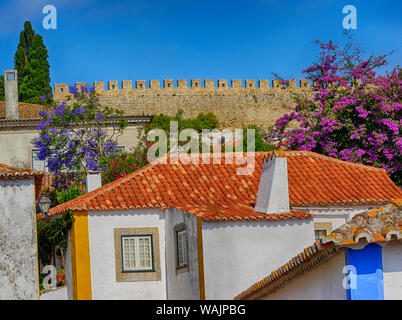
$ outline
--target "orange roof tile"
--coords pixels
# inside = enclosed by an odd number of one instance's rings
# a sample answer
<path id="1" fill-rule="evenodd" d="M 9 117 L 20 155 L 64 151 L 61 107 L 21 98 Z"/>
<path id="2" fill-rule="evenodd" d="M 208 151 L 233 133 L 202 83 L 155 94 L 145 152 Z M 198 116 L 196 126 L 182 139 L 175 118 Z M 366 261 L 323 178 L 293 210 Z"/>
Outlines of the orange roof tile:
<path id="1" fill-rule="evenodd" d="M 0 163 L 0 179 L 9 179 L 25 177 L 33 176 L 37 175 L 41 175 L 41 173 L 35 170 L 29 169 L 22 169 L 13 167 L 3 164 Z"/>
<path id="2" fill-rule="evenodd" d="M 44 109 L 44 106 L 40 105 L 27 103 L 19 102 L 19 119 L 13 120 L 12 121 L 36 121 L 41 120 L 43 119 L 39 116 L 39 112 Z M 9 121 L 11 120 L 6 120 L 6 112 L 5 101 L 0 101 L 0 122 Z"/>
<path id="3" fill-rule="evenodd" d="M 368 242 L 381 242 L 390 240 L 393 237 L 397 237 L 398 239 L 402 239 L 402 215 L 401 210 L 402 206 L 401 199 L 397 199 L 386 205 L 386 206 L 363 212 L 356 215 L 347 223 L 332 231 L 331 234 L 322 238 L 322 243 L 334 243 L 338 245 L 351 245 L 359 243 L 360 240 L 364 239 Z"/>
<path id="4" fill-rule="evenodd" d="M 348 246 L 356 244 L 363 238 L 368 242 L 366 243 L 389 241 L 393 239 L 402 240 L 402 198 L 394 200 L 385 206 L 377 209 L 378 214 L 373 217 L 373 209 L 356 215 L 348 222 L 335 230 L 330 234 L 317 241 L 311 246 L 304 249 L 301 253 L 294 257 L 287 263 L 279 268 L 270 273 L 270 275 L 257 282 L 233 298 L 237 300 L 248 299 L 253 295 L 257 296 L 263 294 L 262 291 L 267 292 L 271 292 L 300 275 L 306 272 L 318 263 L 314 263 L 307 265 L 316 256 L 321 255 L 318 262 L 322 263 L 329 259 L 338 252 L 339 248 L 343 246 Z M 303 264 L 303 266 L 296 271 L 296 267 Z M 292 271 L 296 274 L 291 275 Z M 288 276 L 288 279 L 282 279 Z"/>
<path id="5" fill-rule="evenodd" d="M 236 208 L 236 213 L 239 217 L 255 219 L 261 215 L 254 213 L 252 206 L 256 200 L 264 156 L 269 156 L 273 152 L 255 152 L 255 170 L 249 175 L 236 175 L 236 163 L 226 164 L 222 157 L 222 164 L 207 164 L 191 164 L 165 164 L 161 163 L 164 158 L 155 161 L 143 168 L 76 199 L 51 209 L 50 214 L 57 214 L 72 210 L 119 210 L 156 207 L 164 209 L 170 207 L 174 207 L 195 213 L 207 220 L 223 220 L 234 216 L 233 208 Z M 385 203 L 402 196 L 401 191 L 389 178 L 384 170 L 334 159 L 311 152 L 301 151 L 282 151 L 277 154 L 287 158 L 290 203 L 292 206 Z M 192 157 L 206 156 L 204 154 L 197 154 Z"/>

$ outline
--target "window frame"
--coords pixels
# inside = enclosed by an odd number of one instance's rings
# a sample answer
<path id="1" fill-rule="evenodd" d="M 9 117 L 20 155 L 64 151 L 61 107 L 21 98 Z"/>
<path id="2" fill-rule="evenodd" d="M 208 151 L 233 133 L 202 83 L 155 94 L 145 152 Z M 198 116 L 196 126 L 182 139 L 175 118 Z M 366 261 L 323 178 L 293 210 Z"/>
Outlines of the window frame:
<path id="1" fill-rule="evenodd" d="M 315 222 L 314 225 L 314 238 L 316 241 L 315 232 L 318 231 L 325 231 L 327 236 L 328 235 L 331 233 L 332 229 L 332 222 Z M 318 239 L 319 241 L 322 237 L 319 239 Z"/>
<path id="2" fill-rule="evenodd" d="M 133 234 L 135 235 L 123 234 L 125 235 L 121 235 L 121 259 L 122 267 L 121 265 L 122 271 L 120 271 L 124 273 L 137 272 L 155 272 L 154 254 L 153 249 L 153 235 L 151 234 Z M 124 250 L 123 239 L 126 238 L 139 238 L 141 237 L 148 237 L 150 238 L 151 262 L 151 269 L 141 269 L 141 268 L 137 270 L 125 270 L 124 263 Z"/>
<path id="3" fill-rule="evenodd" d="M 183 223 L 176 225 L 174 228 L 174 237 L 175 255 L 175 259 L 176 273 L 187 272 L 189 268 L 189 260 L 188 239 L 188 235 L 186 225 Z M 183 264 L 179 264 L 179 250 L 178 235 L 181 231 L 185 233 L 184 241 L 186 249 L 185 252 L 186 254 L 184 258 L 184 262 Z"/>
<path id="4" fill-rule="evenodd" d="M 115 275 L 116 282 L 125 282 L 148 281 L 161 281 L 160 251 L 159 232 L 157 227 L 133 227 L 131 228 L 113 228 L 114 240 L 115 269 Z M 122 236 L 138 236 L 151 236 L 152 260 L 152 270 L 127 270 L 123 271 L 123 259 Z"/>
<path id="5" fill-rule="evenodd" d="M 35 161 L 40 161 L 44 163 L 44 168 L 43 172 L 49 172 L 48 164 L 46 160 L 38 160 L 40 159 L 35 160 L 36 157 L 37 159 L 36 152 L 37 154 L 40 150 L 36 148 L 33 148 L 31 151 L 32 169 L 39 171 L 43 171 L 38 169 L 34 166 Z"/>

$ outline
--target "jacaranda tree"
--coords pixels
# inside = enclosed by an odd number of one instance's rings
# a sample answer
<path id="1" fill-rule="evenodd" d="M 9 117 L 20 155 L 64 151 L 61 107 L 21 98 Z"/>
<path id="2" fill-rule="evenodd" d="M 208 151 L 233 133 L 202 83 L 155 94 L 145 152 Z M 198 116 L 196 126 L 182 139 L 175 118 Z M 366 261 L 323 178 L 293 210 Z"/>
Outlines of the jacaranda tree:
<path id="1" fill-rule="evenodd" d="M 402 103 L 401 87 L 402 81 L 402 73 L 399 67 L 384 75 L 378 75 L 374 69 L 386 63 L 386 55 L 362 59 L 360 50 L 349 44 L 342 50 L 331 42 L 325 43 L 317 41 L 321 49 L 321 53 L 317 62 L 303 71 L 313 81 L 314 93 L 310 95 L 295 95 L 296 104 L 292 111 L 277 120 L 273 133 L 280 139 L 284 141 L 287 148 L 297 150 L 308 150 L 351 162 L 366 164 L 385 169 L 397 184 L 401 185 L 402 147 L 402 139 L 400 135 L 402 115 L 401 111 Z M 295 125 L 289 127 L 291 120 Z"/>
<path id="2" fill-rule="evenodd" d="M 57 103 L 47 96 L 42 96 L 41 100 L 48 105 L 47 109 L 40 112 L 40 116 L 44 118 L 37 128 L 40 132 L 39 137 L 33 141 L 35 147 L 39 149 L 37 156 L 40 160 L 46 160 L 50 171 L 54 172 L 56 179 L 56 184 L 62 183 L 67 186 L 77 180 L 79 175 L 83 176 L 88 170 L 101 170 L 100 159 L 117 152 L 117 138 L 121 135 L 127 124 L 122 111 L 100 105 L 94 90 L 82 86 L 80 90 L 71 86 L 70 93 L 75 96 L 73 100 Z"/>

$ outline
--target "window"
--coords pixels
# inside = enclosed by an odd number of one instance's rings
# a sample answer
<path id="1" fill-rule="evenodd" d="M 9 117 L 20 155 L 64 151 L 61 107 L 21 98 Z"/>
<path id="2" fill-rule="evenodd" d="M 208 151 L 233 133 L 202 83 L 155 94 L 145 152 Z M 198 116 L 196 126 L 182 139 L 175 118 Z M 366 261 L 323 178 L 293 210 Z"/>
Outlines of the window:
<path id="1" fill-rule="evenodd" d="M 315 240 L 319 240 L 323 237 L 327 235 L 327 234 L 326 230 L 315 230 Z"/>
<path id="2" fill-rule="evenodd" d="M 176 269 L 176 274 L 189 271 L 188 270 L 188 245 L 186 227 L 185 223 L 180 223 L 174 227 L 174 241 L 175 247 Z"/>
<path id="3" fill-rule="evenodd" d="M 114 228 L 115 261 L 116 281 L 119 282 L 144 281 L 156 281 L 161 280 L 160 257 L 159 239 L 158 228 L 154 227 L 147 227 L 143 228 Z"/>
<path id="4" fill-rule="evenodd" d="M 125 151 L 125 147 L 123 146 L 117 146 L 116 149 L 116 151 L 121 152 L 119 153 L 124 153 Z"/>
<path id="5" fill-rule="evenodd" d="M 32 168 L 35 170 L 47 172 L 48 170 L 47 164 L 45 160 L 39 160 L 37 156 L 37 154 L 39 151 L 39 149 L 33 149 L 32 152 Z"/>
<path id="6" fill-rule="evenodd" d="M 139 271 L 153 271 L 152 241 L 152 235 L 137 235 L 135 236 L 122 236 L 122 272 Z"/>
<path id="7" fill-rule="evenodd" d="M 187 241 L 186 232 L 187 231 L 183 230 L 181 231 L 177 231 L 176 233 L 177 257 L 177 268 L 181 268 L 187 266 Z"/>
<path id="8" fill-rule="evenodd" d="M 15 73 L 13 72 L 7 72 L 6 74 L 7 80 L 15 80 Z"/>
<path id="9" fill-rule="evenodd" d="M 332 229 L 332 223 L 330 222 L 315 222 L 314 224 L 315 240 L 319 240 L 323 237 L 331 233 Z"/>

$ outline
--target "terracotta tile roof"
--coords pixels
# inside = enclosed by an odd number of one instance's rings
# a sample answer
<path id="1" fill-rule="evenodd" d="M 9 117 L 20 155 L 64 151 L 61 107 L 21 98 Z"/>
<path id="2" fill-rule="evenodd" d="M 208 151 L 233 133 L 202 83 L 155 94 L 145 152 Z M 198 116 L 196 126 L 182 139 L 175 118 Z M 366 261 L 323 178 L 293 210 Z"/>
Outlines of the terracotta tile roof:
<path id="1" fill-rule="evenodd" d="M 157 207 L 162 209 L 173 207 L 197 213 L 205 219 L 217 220 L 235 216 L 231 209 L 236 207 L 236 215 L 244 218 L 257 219 L 259 215 L 253 212 L 252 207 L 256 200 L 264 157 L 271 156 L 273 152 L 255 152 L 255 170 L 249 175 L 236 175 L 237 164 L 226 164 L 223 157 L 222 164 L 207 164 L 186 164 L 162 164 L 163 158 L 148 165 L 143 168 L 76 199 L 51 209 L 50 214 L 57 214 L 72 210 L 120 210 Z M 311 152 L 299 151 L 280 151 L 275 154 L 287 157 L 288 165 L 289 195 L 291 206 L 363 204 L 377 203 L 385 203 L 401 196 L 401 191 L 389 178 L 384 170 L 334 159 Z M 200 153 L 192 156 L 199 157 Z"/>
<path id="2" fill-rule="evenodd" d="M 41 175 L 41 173 L 35 170 L 29 169 L 22 169 L 9 166 L 4 164 L 0 164 L 0 179 L 11 179 L 34 176 L 39 175 Z"/>
<path id="3" fill-rule="evenodd" d="M 237 300 L 252 298 L 258 298 L 259 296 L 271 293 L 280 287 L 319 264 L 323 263 L 338 253 L 343 246 L 348 246 L 358 244 L 360 240 L 364 244 L 402 239 L 402 198 L 394 200 L 385 206 L 371 210 L 355 215 L 349 222 L 336 229 L 329 235 L 317 241 L 311 246 L 304 249 L 301 253 L 294 257 L 287 263 L 273 272 L 268 276 L 260 281 L 254 284 L 234 298 Z"/>
<path id="4" fill-rule="evenodd" d="M 347 223 L 334 230 L 331 234 L 322 238 L 322 243 L 330 243 L 332 242 L 338 245 L 350 245 L 357 244 L 364 239 L 368 242 L 382 242 L 391 240 L 393 238 L 402 239 L 402 214 L 401 210 L 402 204 L 402 199 L 395 199 L 392 203 L 385 206 L 364 212 L 356 215 Z"/>
<path id="5" fill-rule="evenodd" d="M 40 105 L 27 103 L 19 102 L 19 119 L 13 120 L 6 120 L 6 112 L 5 101 L 0 101 L 0 124 L 1 122 L 10 121 L 38 121 L 42 119 L 39 115 L 39 111 L 43 110 L 44 106 Z"/>

